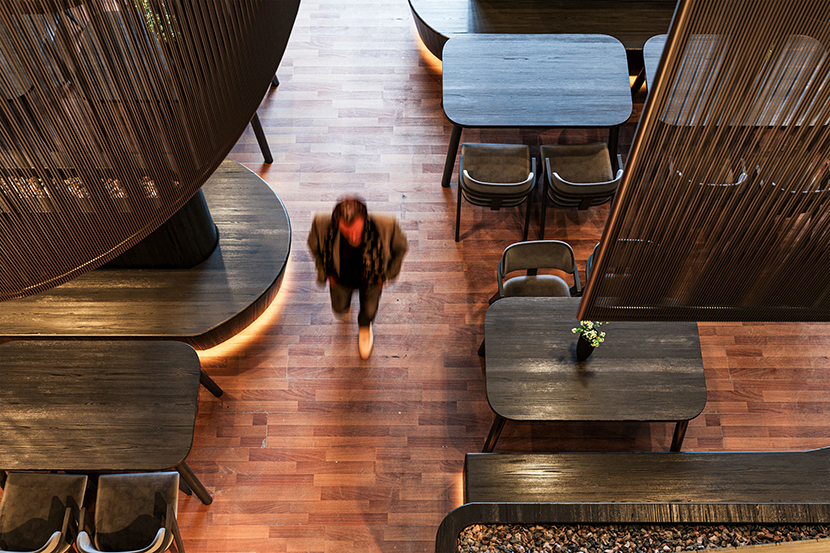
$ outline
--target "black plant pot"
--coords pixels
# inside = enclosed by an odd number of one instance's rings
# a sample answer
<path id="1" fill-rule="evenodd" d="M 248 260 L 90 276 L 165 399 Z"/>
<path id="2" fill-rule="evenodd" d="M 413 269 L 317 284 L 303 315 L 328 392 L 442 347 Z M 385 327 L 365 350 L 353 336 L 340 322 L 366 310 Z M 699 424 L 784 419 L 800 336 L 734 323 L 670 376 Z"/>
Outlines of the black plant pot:
<path id="1" fill-rule="evenodd" d="M 576 351 L 576 356 L 579 361 L 583 361 L 589 358 L 595 348 L 591 345 L 588 339 L 584 338 L 584 336 L 580 334 L 577 342 Z"/>

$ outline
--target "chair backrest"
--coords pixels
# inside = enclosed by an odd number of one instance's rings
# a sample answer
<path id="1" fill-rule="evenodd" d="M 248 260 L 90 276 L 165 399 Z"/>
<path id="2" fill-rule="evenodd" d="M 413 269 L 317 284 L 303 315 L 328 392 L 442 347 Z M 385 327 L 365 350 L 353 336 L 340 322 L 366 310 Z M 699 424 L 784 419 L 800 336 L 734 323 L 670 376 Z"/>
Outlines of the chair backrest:
<path id="1" fill-rule="evenodd" d="M 475 179 L 469 173 L 467 169 L 462 170 L 463 185 L 468 192 L 472 192 L 477 195 L 490 195 L 494 194 L 516 196 L 524 196 L 533 188 L 535 177 L 534 172 L 529 172 L 524 180 L 516 182 L 505 183 L 497 182 L 488 182 Z"/>
<path id="2" fill-rule="evenodd" d="M 78 549 L 90 553 L 96 551 L 135 551 L 153 544 L 152 551 L 166 551 L 174 539 L 172 527 L 174 523 L 178 499 L 179 476 L 177 472 L 154 473 L 120 474 L 102 475 L 99 480 L 95 511 L 96 532 L 93 547 L 85 533 L 78 537 Z"/>
<path id="3" fill-rule="evenodd" d="M 584 209 L 591 205 L 600 205 L 610 200 L 616 192 L 623 174 L 621 156 L 617 154 L 617 171 L 613 172 L 609 151 L 606 143 L 590 143 L 569 145 L 541 146 L 541 151 L 548 184 L 547 195 L 555 204 L 568 207 L 575 206 Z"/>
<path id="4" fill-rule="evenodd" d="M 586 266 L 586 286 L 590 279 L 591 272 L 593 267 L 594 260 L 600 245 L 599 241 L 595 246 L 591 254 L 589 255 Z"/>
<path id="5" fill-rule="evenodd" d="M 555 269 L 573 275 L 575 291 L 579 292 L 581 288 L 577 266 L 572 248 L 566 242 L 555 240 L 539 240 L 515 243 L 505 249 L 497 270 L 497 276 L 500 296 L 504 293 L 503 282 L 506 275 L 511 272 L 524 270 L 533 271 L 540 269 Z"/>
<path id="6" fill-rule="evenodd" d="M 461 147 L 459 166 L 459 189 L 467 200 L 474 205 L 488 206 L 495 210 L 501 207 L 512 207 L 521 203 L 534 189 L 536 178 L 536 160 L 530 156 L 530 149 L 527 145 L 464 143 Z"/>
<path id="7" fill-rule="evenodd" d="M 765 179 L 760 166 L 755 166 L 753 176 L 762 190 L 769 194 L 776 194 L 779 207 L 777 211 L 779 215 L 791 216 L 807 212 L 822 205 L 827 200 L 830 193 L 830 162 L 826 161 L 809 175 L 802 179 L 801 185 L 794 189 L 784 185 L 785 179 L 779 176 L 777 183 L 774 173 L 770 168 L 784 167 L 780 162 L 774 161 L 767 164 L 767 178 Z M 783 154 L 775 154 L 779 157 Z"/>
<path id="8" fill-rule="evenodd" d="M 39 473 L 18 473 L 12 472 L 8 476 L 0 505 L 0 540 L 3 550 L 64 552 L 68 549 L 71 541 L 69 526 L 70 520 L 76 518 L 83 502 L 87 480 L 86 475 Z"/>
<path id="9" fill-rule="evenodd" d="M 592 204 L 598 205 L 611 199 L 616 192 L 623 175 L 623 169 L 618 169 L 612 179 L 594 182 L 572 182 L 565 179 L 557 172 L 551 170 L 550 159 L 545 159 L 546 168 L 550 183 L 549 195 L 556 204 L 577 205 L 586 198 L 593 199 Z M 618 155 L 618 163 L 621 164 L 621 156 Z"/>

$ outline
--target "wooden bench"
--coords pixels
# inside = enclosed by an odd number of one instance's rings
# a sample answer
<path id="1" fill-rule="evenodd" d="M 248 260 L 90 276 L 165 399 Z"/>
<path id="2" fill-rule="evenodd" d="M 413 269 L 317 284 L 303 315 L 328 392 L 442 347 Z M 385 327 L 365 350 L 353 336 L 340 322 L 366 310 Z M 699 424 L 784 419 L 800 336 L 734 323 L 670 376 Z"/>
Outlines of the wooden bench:
<path id="1" fill-rule="evenodd" d="M 465 504 L 448 514 L 439 528 L 436 539 L 436 553 L 449 553 L 456 550 L 458 534 L 469 524 L 614 524 L 743 524 L 830 523 L 830 447 L 806 451 L 760 452 L 629 453 L 567 453 L 543 454 L 467 453 L 465 461 L 464 476 Z M 797 551 L 814 551 L 810 542 L 798 547 Z"/>
<path id="2" fill-rule="evenodd" d="M 444 44 L 451 36 L 467 33 L 486 33 L 535 34 L 558 33 L 606 34 L 619 39 L 629 52 L 641 52 L 644 44 L 651 36 L 667 33 L 677 4 L 676 0 L 493 0 L 485 2 L 474 0 L 408 0 L 418 32 L 427 48 L 440 59 Z"/>
<path id="3" fill-rule="evenodd" d="M 484 454 L 467 453 L 465 461 L 465 502 L 519 502 L 526 503 L 545 502 L 568 503 L 591 502 L 682 503 L 793 503 L 830 504 L 830 448 L 805 451 L 760 452 L 628 453 Z"/>
<path id="4" fill-rule="evenodd" d="M 24 339 L 160 340 L 181 340 L 200 350 L 210 348 L 237 334 L 264 312 L 279 290 L 288 260 L 291 242 L 291 227 L 287 210 L 280 199 L 263 179 L 237 162 L 226 159 L 201 188 L 220 236 L 218 245 L 204 262 L 190 269 L 163 269 L 103 268 L 91 271 L 64 284 L 33 296 L 0 303 L 0 341 Z M 218 387 L 211 390 L 218 396 Z"/>

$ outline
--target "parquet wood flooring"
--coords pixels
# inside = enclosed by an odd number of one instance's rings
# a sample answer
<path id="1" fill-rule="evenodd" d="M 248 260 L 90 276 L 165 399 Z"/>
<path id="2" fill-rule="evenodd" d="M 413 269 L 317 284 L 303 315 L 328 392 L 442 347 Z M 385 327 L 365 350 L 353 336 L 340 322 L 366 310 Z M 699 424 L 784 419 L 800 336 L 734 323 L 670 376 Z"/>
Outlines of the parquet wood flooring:
<path id="1" fill-rule="evenodd" d="M 516 208 L 495 212 L 464 205 L 461 243 L 453 242 L 456 183 L 448 191 L 439 185 L 451 127 L 441 111 L 440 63 L 420 45 L 407 3 L 401 0 L 339 2 L 304 0 L 279 73 L 280 88 L 270 90 L 258 111 L 275 160 L 265 165 L 254 135 L 249 128 L 229 157 L 256 171 L 273 187 L 287 207 L 294 232 L 290 260 L 281 289 L 272 306 L 251 327 L 227 343 L 199 354 L 204 368 L 226 392 L 219 400 L 202 390 L 195 439 L 188 463 L 215 497 L 210 507 L 184 495 L 180 501 L 180 523 L 187 552 L 389 552 L 433 552 L 436 529 L 446 513 L 461 504 L 463 454 L 480 450 L 492 422 L 477 351 L 482 336 L 487 300 L 495 290 L 495 267 L 504 247 L 520 239 L 524 213 Z M 708 323 L 699 325 L 709 393 L 705 412 L 689 424 L 683 450 L 801 449 L 830 445 L 830 326 L 819 324 Z M 400 279 L 385 290 L 375 328 L 375 351 L 368 361 L 358 359 L 356 313 L 345 323 L 332 318 L 326 290 L 315 285 L 313 260 L 304 245 L 313 211 L 328 211 L 344 193 L 360 193 L 374 210 L 396 214 L 411 243 Z M 497 451 L 598 451 L 667 450 L 672 437 L 671 424 L 523 424 L 506 425 Z M 574 247 L 583 280 L 586 259 L 600 236 L 608 206 L 579 211 L 548 206 L 546 237 L 566 240 Z M 540 135 L 516 130 L 469 130 L 463 140 L 546 143 L 604 140 L 605 132 L 551 131 Z M 636 125 L 633 121 L 620 132 L 623 149 L 629 144 Z M 531 222 L 531 237 L 538 236 L 538 201 Z"/>

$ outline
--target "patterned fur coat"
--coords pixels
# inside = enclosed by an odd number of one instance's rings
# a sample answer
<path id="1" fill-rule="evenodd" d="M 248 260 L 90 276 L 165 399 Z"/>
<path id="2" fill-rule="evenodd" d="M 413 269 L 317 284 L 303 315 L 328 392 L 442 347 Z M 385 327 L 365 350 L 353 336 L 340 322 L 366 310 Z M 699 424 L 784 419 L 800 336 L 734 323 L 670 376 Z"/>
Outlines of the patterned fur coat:
<path id="1" fill-rule="evenodd" d="M 404 257 L 408 249 L 407 239 L 394 217 L 370 214 L 364 230 L 364 273 L 370 285 L 387 280 L 393 280 L 399 275 Z M 316 214 L 308 238 L 308 245 L 314 257 L 317 270 L 317 283 L 324 284 L 329 275 L 339 277 L 340 265 L 339 254 L 341 237 L 339 231 L 331 226 L 331 214 Z"/>

